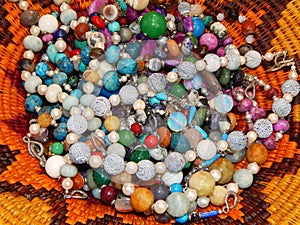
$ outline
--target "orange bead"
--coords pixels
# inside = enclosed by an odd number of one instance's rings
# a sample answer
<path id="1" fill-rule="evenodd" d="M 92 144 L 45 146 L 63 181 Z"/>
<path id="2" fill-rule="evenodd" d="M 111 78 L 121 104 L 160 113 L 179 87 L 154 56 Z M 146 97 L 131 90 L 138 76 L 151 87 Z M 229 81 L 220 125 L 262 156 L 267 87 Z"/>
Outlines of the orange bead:
<path id="1" fill-rule="evenodd" d="M 78 190 L 76 189 L 81 189 L 84 185 L 84 179 L 83 177 L 79 172 L 76 176 L 71 178 L 73 182 L 73 189 Z"/>
<path id="2" fill-rule="evenodd" d="M 247 150 L 246 155 L 246 159 L 247 157 L 248 162 L 255 162 L 259 165 L 260 165 L 266 162 L 268 158 L 268 151 L 266 147 L 263 144 L 259 143 L 252 143 Z"/>
<path id="3" fill-rule="evenodd" d="M 132 206 L 136 212 L 144 212 L 148 211 L 151 207 L 154 201 L 154 197 L 152 192 L 149 189 L 145 188 L 137 188 L 130 197 L 130 202 Z"/>
<path id="4" fill-rule="evenodd" d="M 232 131 L 235 127 L 237 124 L 237 119 L 234 113 L 229 112 L 227 115 L 230 121 L 230 126 L 229 131 Z"/>
<path id="5" fill-rule="evenodd" d="M 245 35 L 247 35 L 254 34 L 256 29 L 256 25 L 252 22 L 248 20 L 246 21 L 242 24 L 242 30 Z"/>
<path id="6" fill-rule="evenodd" d="M 175 43 L 177 42 L 173 40 L 169 40 L 167 43 L 167 47 L 169 54 L 170 58 L 175 58 L 179 56 L 180 54 L 180 49 L 177 43 Z"/>
<path id="7" fill-rule="evenodd" d="M 145 62 L 143 61 L 137 61 L 138 67 L 138 72 L 140 72 L 144 70 L 145 66 Z"/>
<path id="8" fill-rule="evenodd" d="M 171 134 L 168 128 L 164 127 L 160 127 L 159 129 L 158 127 L 157 133 L 159 137 L 159 143 L 161 147 L 167 147 L 170 143 L 171 138 Z"/>
<path id="9" fill-rule="evenodd" d="M 41 113 L 38 117 L 37 119 L 37 123 L 41 126 L 39 127 L 45 128 L 51 125 L 52 119 L 52 118 L 49 114 L 45 113 Z"/>
<path id="10" fill-rule="evenodd" d="M 114 116 L 110 116 L 106 118 L 104 122 L 104 127 L 105 125 L 106 130 L 110 132 L 114 130 L 118 130 L 120 127 L 120 119 L 118 117 Z"/>

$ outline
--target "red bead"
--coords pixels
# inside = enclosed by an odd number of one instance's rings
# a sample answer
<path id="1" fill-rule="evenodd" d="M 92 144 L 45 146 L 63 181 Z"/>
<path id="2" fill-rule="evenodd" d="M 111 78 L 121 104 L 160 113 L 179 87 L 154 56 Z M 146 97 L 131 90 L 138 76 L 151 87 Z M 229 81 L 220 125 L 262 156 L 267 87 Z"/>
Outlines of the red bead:
<path id="1" fill-rule="evenodd" d="M 124 16 L 118 18 L 118 23 L 119 21 L 120 25 L 124 26 L 127 25 L 127 18 Z"/>
<path id="2" fill-rule="evenodd" d="M 93 16 L 92 18 L 92 22 L 97 28 L 101 29 L 101 30 L 105 28 L 106 25 L 104 21 L 101 17 L 97 16 Z"/>
<path id="3" fill-rule="evenodd" d="M 107 203 L 110 203 L 117 198 L 117 191 L 114 187 L 110 186 L 106 186 L 102 188 L 101 191 L 100 195 L 102 200 Z"/>
<path id="4" fill-rule="evenodd" d="M 80 23 L 75 27 L 74 34 L 76 39 L 80 41 L 82 41 L 86 40 L 86 38 L 85 34 L 89 31 L 90 31 L 90 28 L 88 24 L 84 23 Z"/>
<path id="5" fill-rule="evenodd" d="M 248 134 L 247 133 L 249 130 L 249 126 L 248 122 L 242 119 L 240 120 L 239 121 L 238 119 L 237 124 L 234 130 L 236 131 L 240 131 L 244 133 L 244 134 Z"/>
<path id="6" fill-rule="evenodd" d="M 249 35 L 255 33 L 256 27 L 256 25 L 252 22 L 248 20 L 246 21 L 242 24 L 242 30 L 245 35 Z"/>
<path id="7" fill-rule="evenodd" d="M 151 134 L 149 135 L 145 138 L 144 143 L 145 144 L 147 148 L 151 149 L 155 148 L 158 144 L 158 138 L 154 135 Z"/>
<path id="8" fill-rule="evenodd" d="M 73 49 L 71 52 L 70 58 L 71 57 L 76 55 L 80 55 L 81 54 L 81 50 L 79 49 Z"/>
<path id="9" fill-rule="evenodd" d="M 131 130 L 134 134 L 138 135 L 142 133 L 142 126 L 138 123 L 133 123 L 131 126 Z"/>
<path id="10" fill-rule="evenodd" d="M 279 93 L 277 89 L 273 88 L 270 88 L 267 92 L 266 90 L 266 95 L 267 99 L 272 100 L 274 96 L 278 97 Z"/>

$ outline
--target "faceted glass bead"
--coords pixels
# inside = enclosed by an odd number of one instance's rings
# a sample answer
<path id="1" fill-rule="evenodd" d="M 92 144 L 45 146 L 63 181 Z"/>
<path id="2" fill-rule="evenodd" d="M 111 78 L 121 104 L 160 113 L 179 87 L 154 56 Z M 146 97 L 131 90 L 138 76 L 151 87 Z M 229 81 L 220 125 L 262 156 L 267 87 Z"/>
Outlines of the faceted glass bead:
<path id="1" fill-rule="evenodd" d="M 86 32 L 90 31 L 90 28 L 88 24 L 84 23 L 79 23 L 75 28 L 74 32 L 75 36 L 76 39 L 80 41 L 84 41 L 86 38 L 85 33 L 86 35 Z"/>
<path id="2" fill-rule="evenodd" d="M 166 21 L 162 14 L 157 12 L 148 12 L 150 13 L 146 13 L 142 18 L 140 22 L 141 32 L 145 34 L 150 38 L 156 39 L 163 35 L 165 33 L 166 29 Z"/>
<path id="3" fill-rule="evenodd" d="M 130 130 L 124 129 L 122 130 L 120 130 L 119 133 L 119 143 L 120 143 L 125 146 L 129 146 L 133 143 L 135 138 L 133 134 Z"/>
<path id="4" fill-rule="evenodd" d="M 259 143 L 252 143 L 247 150 L 246 156 L 248 161 L 251 163 L 251 162 L 255 162 L 260 165 L 264 163 L 268 158 L 268 151 L 266 147 L 263 144 Z"/>

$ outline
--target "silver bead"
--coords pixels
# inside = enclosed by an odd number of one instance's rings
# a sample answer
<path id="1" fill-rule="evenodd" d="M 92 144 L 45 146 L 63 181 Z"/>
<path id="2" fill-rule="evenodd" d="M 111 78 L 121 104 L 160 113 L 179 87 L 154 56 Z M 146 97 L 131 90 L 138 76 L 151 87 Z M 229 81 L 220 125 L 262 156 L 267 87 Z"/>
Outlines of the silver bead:
<path id="1" fill-rule="evenodd" d="M 86 131 L 88 127 L 88 123 L 85 117 L 77 114 L 72 116 L 68 119 L 67 126 L 68 130 L 74 132 L 76 134 L 82 134 Z"/>
<path id="2" fill-rule="evenodd" d="M 227 141 L 230 147 L 233 151 L 239 151 L 245 148 L 247 144 L 247 139 L 246 135 L 242 134 L 244 133 L 240 131 L 232 131 L 228 136 Z"/>
<path id="3" fill-rule="evenodd" d="M 278 114 L 279 117 L 284 117 L 288 115 L 291 111 L 291 104 L 289 102 L 282 98 L 279 98 L 275 100 L 272 105 L 272 111 Z"/>
<path id="4" fill-rule="evenodd" d="M 140 160 L 142 161 L 138 162 L 138 172 L 137 170 L 136 175 L 140 180 L 144 181 L 148 181 L 152 179 L 155 175 L 156 174 L 155 170 L 155 166 L 154 163 L 149 160 Z"/>
<path id="5" fill-rule="evenodd" d="M 273 126 L 270 120 L 266 119 L 258 119 L 254 124 L 253 130 L 256 132 L 259 138 L 266 138 L 270 136 L 272 134 L 273 130 Z"/>
<path id="6" fill-rule="evenodd" d="M 128 105 L 132 105 L 138 98 L 138 93 L 137 88 L 131 85 L 126 85 L 122 87 L 119 93 L 121 100 L 124 104 Z"/>
<path id="7" fill-rule="evenodd" d="M 91 107 L 94 111 L 96 116 L 101 116 L 99 117 L 103 116 L 110 111 L 111 106 L 109 100 L 107 98 L 103 97 L 97 97 L 93 103 L 92 103 Z"/>
<path id="8" fill-rule="evenodd" d="M 300 86 L 298 82 L 299 81 L 294 80 L 290 80 L 292 79 L 285 81 L 282 86 L 282 88 L 281 86 L 282 92 L 283 94 L 287 93 L 291 93 L 293 97 L 297 96 L 299 94 L 300 90 Z"/>
<path id="9" fill-rule="evenodd" d="M 167 82 L 165 75 L 164 75 L 160 73 L 153 73 L 153 74 L 149 76 L 148 81 L 149 88 L 156 92 L 160 92 L 164 90 L 166 86 Z"/>
<path id="10" fill-rule="evenodd" d="M 106 156 L 103 163 L 104 169 L 108 174 L 113 175 L 117 175 L 121 173 L 124 169 L 125 168 L 125 164 L 124 159 L 120 156 L 116 154 L 110 154 Z"/>
<path id="11" fill-rule="evenodd" d="M 189 3 L 187 2 L 181 2 L 178 6 L 178 10 L 180 14 L 184 16 L 189 14 L 191 9 L 191 7 Z"/>
<path id="12" fill-rule="evenodd" d="M 262 59 L 262 57 L 260 53 L 254 50 L 252 50 L 248 51 L 245 55 L 246 59 L 246 66 L 250 68 L 254 68 L 258 67 L 261 63 Z"/>
<path id="13" fill-rule="evenodd" d="M 71 160 L 76 164 L 83 164 L 87 162 L 91 155 L 91 151 L 89 147 L 86 143 L 82 142 L 78 142 L 74 144 L 70 147 L 69 153 Z"/>

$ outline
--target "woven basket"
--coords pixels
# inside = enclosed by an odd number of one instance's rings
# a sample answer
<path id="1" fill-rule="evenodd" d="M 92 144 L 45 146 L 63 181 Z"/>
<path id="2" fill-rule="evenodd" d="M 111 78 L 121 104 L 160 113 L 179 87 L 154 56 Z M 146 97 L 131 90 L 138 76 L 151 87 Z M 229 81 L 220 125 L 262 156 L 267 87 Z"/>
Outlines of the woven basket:
<path id="1" fill-rule="evenodd" d="M 29 30 L 21 25 L 19 18 L 21 11 L 16 3 L 0 0 L 0 160 L 0 224 L 158 224 L 152 216 L 148 217 L 136 214 L 119 214 L 112 207 L 103 205 L 94 199 L 82 200 L 70 199 L 64 200 L 60 184 L 55 180 L 48 177 L 40 166 L 37 160 L 28 154 L 27 145 L 23 143 L 22 138 L 27 132 L 30 115 L 25 112 L 24 101 L 26 94 L 21 84 L 20 73 L 17 68 L 17 63 L 22 57 L 24 50 L 22 42 L 24 37 L 29 34 Z M 249 189 L 241 191 L 239 205 L 227 215 L 212 218 L 202 221 L 203 224 L 300 224 L 300 194 L 299 190 L 300 184 L 300 95 L 294 100 L 292 111 L 288 119 L 291 125 L 290 130 L 278 144 L 276 149 L 270 152 L 268 160 L 255 177 L 254 183 Z M 300 68 L 300 0 L 199 0 L 198 4 L 202 5 L 206 14 L 214 15 L 219 12 L 225 12 L 230 8 L 235 8 L 257 25 L 256 41 L 253 47 L 260 52 L 288 50 L 295 59 L 298 72 Z M 288 72 L 280 71 L 268 74 L 262 66 L 250 72 L 279 90 L 287 77 Z M 28 1 L 29 7 L 38 10 L 42 15 L 58 9 L 50 0 L 37 1 L 37 0 Z M 227 23 L 226 26 L 237 47 L 244 42 L 239 23 Z M 73 0 L 71 6 L 81 15 L 86 15 L 90 0 Z M 258 93 L 258 102 L 264 109 L 270 109 L 271 101 L 264 100 L 263 93 Z M 245 167 L 246 162 L 242 161 L 237 167 Z"/>

